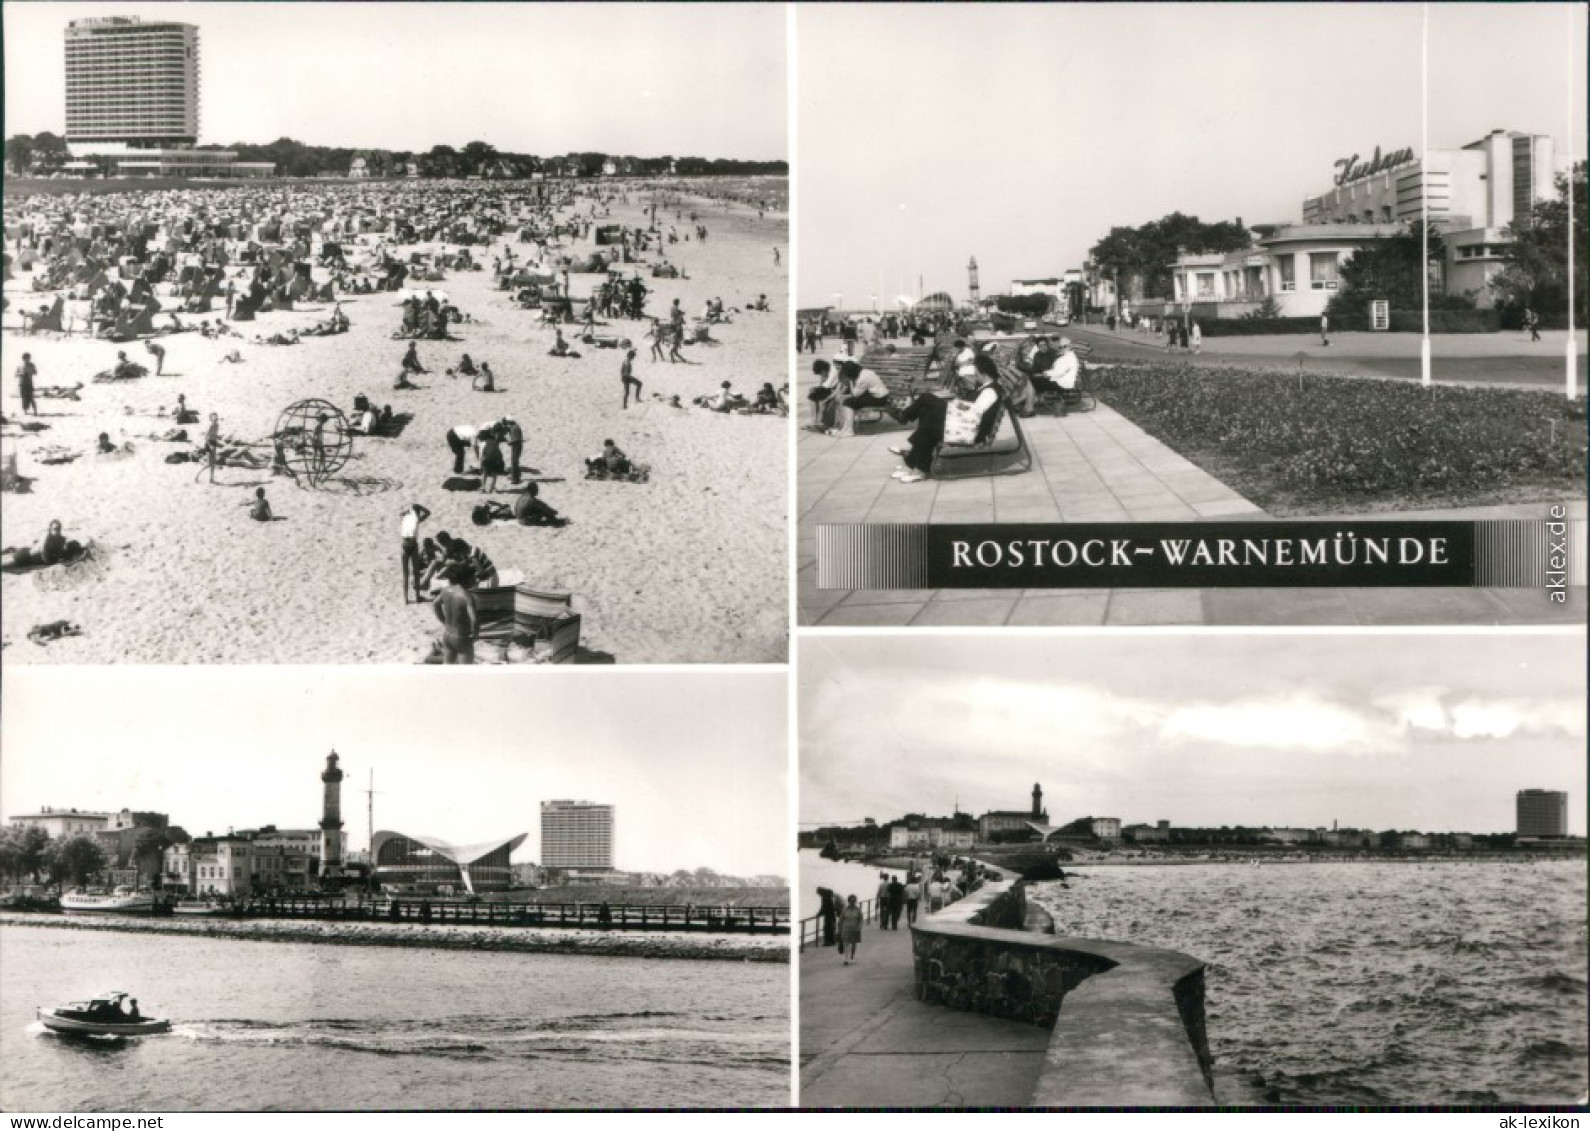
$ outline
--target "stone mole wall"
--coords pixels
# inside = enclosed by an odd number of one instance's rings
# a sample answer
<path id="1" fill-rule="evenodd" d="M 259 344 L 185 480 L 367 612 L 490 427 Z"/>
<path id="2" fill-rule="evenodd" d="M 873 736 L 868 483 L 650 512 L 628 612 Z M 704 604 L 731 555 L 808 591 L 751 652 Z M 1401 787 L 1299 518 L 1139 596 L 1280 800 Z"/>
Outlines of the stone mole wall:
<path id="1" fill-rule="evenodd" d="M 1114 942 L 1056 937 L 1050 920 L 1026 902 L 1022 883 L 991 882 L 941 912 L 922 918 L 912 927 L 916 993 L 921 1001 L 1052 1027 L 1052 1037 L 1032 1103 L 1043 1106 L 1212 1105 L 1212 1067 L 1204 1025 L 1204 963 L 1173 951 Z"/>

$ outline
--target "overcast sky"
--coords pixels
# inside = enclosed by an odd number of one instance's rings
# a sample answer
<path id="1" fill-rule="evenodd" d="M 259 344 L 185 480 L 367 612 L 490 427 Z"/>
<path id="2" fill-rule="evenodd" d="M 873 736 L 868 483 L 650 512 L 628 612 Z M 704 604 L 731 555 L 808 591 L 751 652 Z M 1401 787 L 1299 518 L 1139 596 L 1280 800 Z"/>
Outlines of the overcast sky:
<path id="1" fill-rule="evenodd" d="M 3 8 L 5 39 L 5 134 L 64 131 L 63 30 L 72 18 L 123 14 L 190 22 L 200 27 L 201 143 L 268 142 L 284 136 L 317 145 L 422 150 L 483 139 L 500 150 L 541 155 L 586 150 L 626 154 L 776 159 L 786 158 L 785 12 L 772 5 L 555 5 L 500 3 L 43 3 L 6 1 Z"/>
<path id="2" fill-rule="evenodd" d="M 977 256 L 983 294 L 1007 292 L 1012 278 L 1049 276 L 1082 264 L 1090 247 L 1117 225 L 1135 226 L 1177 210 L 1211 221 L 1240 218 L 1248 224 L 1300 219 L 1302 199 L 1330 189 L 1337 158 L 1420 146 L 1422 6 L 1387 4 L 802 6 L 798 13 L 799 304 L 865 308 L 876 293 L 885 307 L 918 287 L 966 296 L 968 258 Z M 1584 8 L 1556 4 L 1430 4 L 1430 145 L 1457 148 L 1499 127 L 1548 134 L 1565 146 L 1571 96 L 1579 114 L 1571 151 L 1583 157 L 1585 100 Z"/>
<path id="3" fill-rule="evenodd" d="M 1054 824 L 1089 815 L 1190 826 L 1251 825 L 1485 832 L 1514 831 L 1516 791 L 1537 788 L 1568 791 L 1570 831 L 1584 836 L 1586 805 L 1584 634 L 1130 634 L 1105 635 L 804 638 L 800 654 L 800 822 L 888 820 L 912 811 L 935 815 L 996 809 L 1026 809 L 1037 781 Z"/>
<path id="4" fill-rule="evenodd" d="M 783 673 L 396 668 L 111 668 L 44 669 L 7 665 L 0 716 L 0 804 L 6 817 L 47 807 L 98 810 L 140 809 L 164 812 L 193 834 L 269 824 L 310 828 L 320 819 L 324 759 L 334 746 L 344 769 L 343 818 L 351 848 L 368 847 L 365 789 L 375 771 L 375 827 L 435 836 L 462 844 L 529 833 L 515 860 L 539 859 L 539 802 L 568 797 L 616 805 L 616 865 L 627 870 L 664 871 L 705 866 L 730 875 L 786 874 L 788 863 L 785 680 Z"/>

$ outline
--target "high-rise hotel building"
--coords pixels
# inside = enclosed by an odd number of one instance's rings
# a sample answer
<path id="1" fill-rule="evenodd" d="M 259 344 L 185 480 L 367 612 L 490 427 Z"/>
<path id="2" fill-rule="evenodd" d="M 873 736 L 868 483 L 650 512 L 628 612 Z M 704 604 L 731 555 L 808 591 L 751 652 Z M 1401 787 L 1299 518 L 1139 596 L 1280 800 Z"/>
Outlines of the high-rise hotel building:
<path id="1" fill-rule="evenodd" d="M 65 31 L 66 118 L 65 137 L 75 155 L 121 152 L 131 149 L 189 148 L 197 142 L 199 127 L 199 29 L 191 24 L 126 16 L 107 16 L 70 21 Z"/>
<path id="2" fill-rule="evenodd" d="M 574 800 L 550 800 L 541 802 L 541 865 L 546 868 L 585 870 L 613 868 L 614 806 Z"/>
<path id="3" fill-rule="evenodd" d="M 1526 788 L 1516 793 L 1516 830 L 1519 837 L 1563 837 L 1567 835 L 1567 792 Z"/>

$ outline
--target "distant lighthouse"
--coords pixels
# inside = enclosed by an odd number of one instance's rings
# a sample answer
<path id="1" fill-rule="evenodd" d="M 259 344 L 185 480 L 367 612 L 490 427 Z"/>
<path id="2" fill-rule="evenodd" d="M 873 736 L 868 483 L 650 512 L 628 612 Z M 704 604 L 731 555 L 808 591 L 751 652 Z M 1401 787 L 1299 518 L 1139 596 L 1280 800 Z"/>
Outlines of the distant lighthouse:
<path id="1" fill-rule="evenodd" d="M 334 750 L 326 758 L 326 768 L 320 777 L 324 784 L 323 797 L 323 815 L 319 825 L 321 832 L 320 845 L 321 875 L 323 879 L 341 876 L 343 861 L 343 826 L 340 813 L 340 788 L 344 775 L 338 766 L 339 757 Z"/>
<path id="2" fill-rule="evenodd" d="M 969 300 L 972 306 L 977 306 L 980 299 L 980 290 L 978 276 L 978 266 L 974 255 L 970 260 L 968 265 L 969 279 Z"/>
<path id="3" fill-rule="evenodd" d="M 1047 815 L 1042 806 L 1042 789 L 1040 783 L 1035 783 L 1032 790 L 1032 811 L 1031 815 L 1034 820 L 1041 820 L 1045 819 Z"/>

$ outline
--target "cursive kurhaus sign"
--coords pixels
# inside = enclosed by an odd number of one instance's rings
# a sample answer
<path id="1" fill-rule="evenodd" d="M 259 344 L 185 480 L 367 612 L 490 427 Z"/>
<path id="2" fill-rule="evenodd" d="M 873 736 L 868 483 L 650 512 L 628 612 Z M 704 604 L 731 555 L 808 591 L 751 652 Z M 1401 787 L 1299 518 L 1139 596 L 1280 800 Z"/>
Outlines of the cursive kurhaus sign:
<path id="1" fill-rule="evenodd" d="M 1337 187 L 1343 186 L 1412 161 L 1416 155 L 1410 147 L 1389 152 L 1383 155 L 1377 145 L 1372 157 L 1366 162 L 1361 162 L 1359 154 L 1337 160 L 1334 164 L 1339 171 L 1334 182 Z"/>

